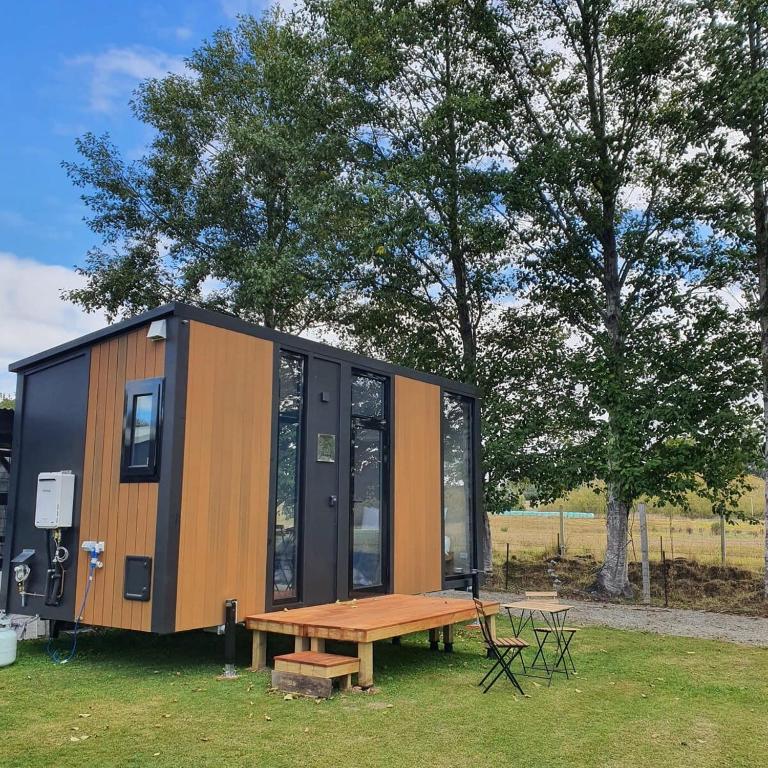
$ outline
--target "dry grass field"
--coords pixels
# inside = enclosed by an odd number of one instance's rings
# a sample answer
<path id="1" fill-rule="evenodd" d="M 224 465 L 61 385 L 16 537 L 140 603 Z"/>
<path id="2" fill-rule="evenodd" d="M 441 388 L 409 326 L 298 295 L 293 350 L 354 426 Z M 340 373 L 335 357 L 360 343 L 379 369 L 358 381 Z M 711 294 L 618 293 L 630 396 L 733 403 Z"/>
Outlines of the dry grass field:
<path id="1" fill-rule="evenodd" d="M 649 513 L 650 560 L 660 560 L 662 539 L 667 558 L 684 558 L 706 564 L 720 564 L 720 536 L 718 519 L 673 517 Z M 537 518 L 493 515 L 491 519 L 492 537 L 496 562 L 503 561 L 506 555 L 506 544 L 510 544 L 510 554 L 519 557 L 535 557 L 556 551 L 559 522 L 558 516 Z M 762 524 L 757 525 L 740 522 L 734 525 L 726 524 L 726 564 L 755 571 L 763 570 L 764 529 Z M 567 555 L 571 557 L 590 553 L 599 561 L 604 553 L 606 536 L 604 517 L 590 519 L 565 519 Z M 639 522 L 635 517 L 632 527 L 632 541 L 630 545 L 630 560 L 640 560 L 640 539 Z"/>

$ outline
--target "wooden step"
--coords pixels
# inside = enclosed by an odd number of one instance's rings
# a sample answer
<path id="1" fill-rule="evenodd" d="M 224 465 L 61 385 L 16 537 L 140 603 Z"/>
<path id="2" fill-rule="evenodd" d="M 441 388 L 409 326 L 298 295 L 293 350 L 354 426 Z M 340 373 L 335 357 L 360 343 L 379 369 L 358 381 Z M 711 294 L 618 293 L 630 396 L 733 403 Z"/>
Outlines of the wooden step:
<path id="1" fill-rule="evenodd" d="M 274 657 L 274 670 L 284 672 L 290 672 L 307 676 L 328 679 L 344 676 L 359 672 L 360 658 L 327 653 L 311 651 L 301 651 Z"/>

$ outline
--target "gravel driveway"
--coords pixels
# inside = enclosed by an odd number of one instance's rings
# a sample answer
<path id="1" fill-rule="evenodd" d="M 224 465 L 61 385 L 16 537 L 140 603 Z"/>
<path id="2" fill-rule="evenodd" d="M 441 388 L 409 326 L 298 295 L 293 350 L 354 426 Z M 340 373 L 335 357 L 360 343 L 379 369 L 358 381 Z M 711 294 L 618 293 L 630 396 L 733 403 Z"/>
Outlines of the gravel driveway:
<path id="1" fill-rule="evenodd" d="M 597 625 L 620 629 L 636 630 L 676 636 L 720 640 L 768 648 L 768 619 L 724 614 L 695 610 L 650 607 L 574 600 L 568 599 L 567 604 L 574 606 L 568 615 L 568 623 L 579 625 Z M 522 595 L 482 591 L 482 597 L 504 603 L 522 599 Z M 466 593 L 454 591 L 438 593 L 450 597 L 466 598 Z"/>

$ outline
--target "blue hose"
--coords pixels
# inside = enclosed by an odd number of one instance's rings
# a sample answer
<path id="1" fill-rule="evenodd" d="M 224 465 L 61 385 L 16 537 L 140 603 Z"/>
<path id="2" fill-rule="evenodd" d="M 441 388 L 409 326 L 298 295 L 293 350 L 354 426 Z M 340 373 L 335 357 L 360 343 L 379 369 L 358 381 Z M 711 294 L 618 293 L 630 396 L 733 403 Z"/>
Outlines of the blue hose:
<path id="1" fill-rule="evenodd" d="M 89 565 L 89 575 L 84 593 L 82 602 L 74 624 L 72 645 L 69 651 L 66 655 L 62 656 L 58 650 L 51 648 L 52 637 L 49 635 L 48 641 L 46 647 L 46 652 L 55 664 L 64 664 L 70 661 L 75 657 L 77 648 L 77 640 L 80 621 L 85 608 L 91 585 L 94 575 L 97 560 L 92 558 Z"/>

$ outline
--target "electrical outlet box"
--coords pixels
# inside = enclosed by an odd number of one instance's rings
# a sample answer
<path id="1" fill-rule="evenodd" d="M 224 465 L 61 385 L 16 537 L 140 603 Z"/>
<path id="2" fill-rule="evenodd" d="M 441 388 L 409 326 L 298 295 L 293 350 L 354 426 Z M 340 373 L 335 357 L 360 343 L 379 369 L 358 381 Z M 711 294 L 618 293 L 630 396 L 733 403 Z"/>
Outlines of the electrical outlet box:
<path id="1" fill-rule="evenodd" d="M 68 528 L 72 526 L 75 484 L 75 476 L 72 472 L 64 471 L 44 472 L 38 475 L 35 514 L 35 527 L 42 529 Z"/>

